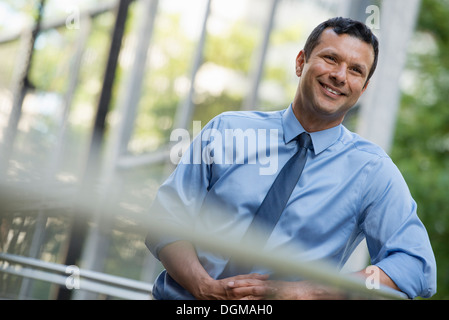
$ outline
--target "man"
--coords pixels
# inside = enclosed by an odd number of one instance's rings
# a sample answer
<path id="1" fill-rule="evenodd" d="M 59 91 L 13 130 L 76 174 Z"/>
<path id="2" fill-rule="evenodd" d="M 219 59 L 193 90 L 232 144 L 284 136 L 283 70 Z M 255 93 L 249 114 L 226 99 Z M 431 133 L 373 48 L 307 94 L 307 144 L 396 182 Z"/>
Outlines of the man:
<path id="1" fill-rule="evenodd" d="M 261 155 L 276 154 L 279 172 L 298 149 L 296 138 L 306 131 L 312 143 L 305 147 L 306 162 L 301 175 L 264 247 L 274 250 L 298 243 L 305 249 L 297 256 L 307 261 L 328 259 L 341 267 L 361 240 L 366 238 L 373 268 L 378 271 L 381 284 L 406 293 L 411 298 L 418 296 L 429 297 L 436 292 L 436 267 L 434 257 L 426 231 L 416 214 L 416 206 L 400 173 L 389 157 L 378 147 L 346 129 L 342 124 L 345 115 L 366 89 L 377 64 L 378 40 L 363 23 L 344 18 L 334 18 L 320 24 L 311 34 L 296 59 L 296 74 L 300 78 L 296 94 L 292 103 L 286 110 L 275 112 L 228 112 L 218 116 L 208 123 L 167 181 L 159 189 L 152 211 L 160 214 L 160 219 L 183 227 L 227 234 L 230 239 L 242 239 L 277 174 L 260 174 L 266 165 Z M 331 298 L 333 293 L 327 289 L 307 281 L 287 281 L 270 279 L 270 273 L 258 266 L 243 274 L 226 272 L 229 258 L 194 247 L 191 243 L 177 238 L 152 239 L 151 232 L 145 241 L 152 253 L 161 261 L 165 268 L 156 281 L 153 293 L 156 299 L 259 299 L 267 298 L 284 299 L 308 299 Z M 258 138 L 257 155 L 247 152 L 243 161 L 220 161 L 220 157 L 241 156 L 244 152 L 228 141 L 221 142 L 219 137 L 226 137 L 231 129 L 247 132 L 270 132 Z M 199 163 L 192 160 L 198 150 L 205 158 Z M 224 216 L 214 219 L 217 211 L 224 212 Z M 275 152 L 269 148 L 275 144 Z M 232 151 L 226 150 L 231 145 Z"/>

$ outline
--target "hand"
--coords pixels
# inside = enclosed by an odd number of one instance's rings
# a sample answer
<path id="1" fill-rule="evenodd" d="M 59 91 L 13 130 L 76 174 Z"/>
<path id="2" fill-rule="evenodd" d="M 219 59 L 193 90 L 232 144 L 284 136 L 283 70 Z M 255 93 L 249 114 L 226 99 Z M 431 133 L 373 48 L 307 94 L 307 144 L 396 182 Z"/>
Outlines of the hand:
<path id="1" fill-rule="evenodd" d="M 268 275 L 265 275 L 265 277 L 237 278 L 227 282 L 227 289 L 228 295 L 240 300 L 258 300 L 267 299 L 276 296 L 278 289 L 278 287 L 274 285 L 275 281 L 268 281 Z"/>
<path id="2" fill-rule="evenodd" d="M 194 295 L 197 299 L 206 300 L 232 300 L 249 299 L 253 296 L 260 298 L 264 297 L 264 287 L 263 283 L 266 282 L 269 276 L 256 273 L 248 274 L 235 276 L 217 280 L 209 279 L 198 285 L 197 290 L 196 289 Z"/>
<path id="3" fill-rule="evenodd" d="M 335 290 L 309 281 L 300 281 L 296 282 L 284 281 L 254 279 L 239 279 L 232 282 L 228 283 L 229 289 L 234 296 L 241 296 L 240 300 L 260 300 L 264 299 L 281 300 L 319 300 L 344 299 L 343 295 Z"/>
<path id="4" fill-rule="evenodd" d="M 218 280 L 213 279 L 206 271 L 199 261 L 195 249 L 191 243 L 186 241 L 177 241 L 163 247 L 159 253 L 160 260 L 172 278 L 193 295 L 196 299 L 203 300 L 210 300 L 208 299 L 221 300 L 242 299 L 247 297 L 246 290 L 235 290 L 229 285 L 241 280 L 247 280 L 256 281 L 257 285 L 261 285 L 261 282 L 268 280 L 268 275 L 263 275 L 255 273 L 236 276 Z"/>

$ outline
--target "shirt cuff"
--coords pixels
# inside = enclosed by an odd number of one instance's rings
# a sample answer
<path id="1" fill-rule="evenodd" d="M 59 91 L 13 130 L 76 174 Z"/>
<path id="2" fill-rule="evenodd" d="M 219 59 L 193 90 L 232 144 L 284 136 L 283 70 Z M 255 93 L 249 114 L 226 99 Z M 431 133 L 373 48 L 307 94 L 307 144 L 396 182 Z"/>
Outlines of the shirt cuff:
<path id="1" fill-rule="evenodd" d="M 432 296 L 435 292 L 435 289 L 429 288 L 423 271 L 424 269 L 423 262 L 416 258 L 405 253 L 400 252 L 396 252 L 375 264 L 378 267 L 384 271 L 398 287 L 403 292 L 410 298 L 413 299 L 418 296 L 425 298 Z"/>
<path id="2" fill-rule="evenodd" d="M 151 234 L 147 234 L 145 241 L 145 244 L 150 251 L 156 259 L 160 261 L 159 254 L 162 249 L 169 244 L 182 240 L 181 238 L 172 236 L 168 236 L 156 238 L 151 236 Z"/>

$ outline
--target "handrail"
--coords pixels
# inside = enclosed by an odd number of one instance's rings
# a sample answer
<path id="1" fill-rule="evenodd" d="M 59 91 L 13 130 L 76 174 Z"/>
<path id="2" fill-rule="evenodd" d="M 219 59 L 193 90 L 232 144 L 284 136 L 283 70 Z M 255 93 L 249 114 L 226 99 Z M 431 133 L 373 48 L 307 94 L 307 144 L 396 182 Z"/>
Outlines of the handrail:
<path id="1" fill-rule="evenodd" d="M 199 230 L 192 232 L 187 228 L 168 224 L 160 220 L 149 217 L 146 224 L 147 228 L 155 238 L 160 237 L 173 236 L 179 239 L 184 239 L 206 250 L 219 253 L 228 256 L 232 256 L 236 258 L 236 262 L 240 262 L 244 265 L 246 261 L 250 261 L 256 265 L 260 265 L 274 271 L 276 275 L 280 276 L 295 277 L 306 279 L 334 288 L 343 292 L 349 299 L 353 298 L 360 299 L 380 299 L 405 300 L 409 297 L 404 293 L 385 286 L 379 283 L 379 287 L 369 288 L 364 278 L 349 274 L 344 274 L 337 271 L 336 268 L 326 261 L 314 261 L 292 260 L 294 253 L 303 250 L 300 248 L 285 248 L 285 250 L 268 251 L 260 250 L 257 231 L 253 233 L 251 239 L 248 243 L 240 243 L 216 233 L 213 236 L 205 231 Z"/>
<path id="2" fill-rule="evenodd" d="M 6 253 L 0 253 L 0 272 L 3 272 L 24 277 L 45 281 L 61 285 L 75 284 L 71 280 L 80 281 L 70 288 L 74 290 L 80 289 L 112 296 L 125 299 L 140 300 L 150 299 L 150 295 L 152 290 L 153 285 L 149 283 L 103 273 L 79 268 L 75 266 L 68 266 L 51 262 L 47 262 L 37 259 Z"/>
<path id="3" fill-rule="evenodd" d="M 99 15 L 112 10 L 117 6 L 118 0 L 97 4 L 94 8 L 89 8 L 84 10 L 79 13 L 81 17 L 88 16 L 92 18 Z M 19 39 L 24 32 L 31 32 L 33 28 L 31 25 L 30 27 L 26 27 L 21 30 L 9 30 L 6 32 L 0 34 L 0 44 L 11 42 Z M 41 31 L 45 31 L 65 26 L 67 22 L 67 17 L 63 17 L 61 18 L 55 18 L 44 21 L 41 27 Z"/>
<path id="4" fill-rule="evenodd" d="M 342 290 L 351 296 L 372 299 L 408 299 L 407 294 L 382 286 L 372 289 L 368 288 L 364 279 L 338 272 L 335 268 L 324 261 L 300 261 L 291 259 L 293 250 L 296 254 L 302 248 L 287 248 L 273 252 L 268 252 L 261 250 L 255 250 L 257 242 L 257 234 L 254 235 L 253 242 L 243 244 L 233 241 L 224 235 L 216 234 L 212 235 L 205 230 L 197 230 L 193 232 L 184 226 L 174 226 L 152 216 L 148 215 L 145 221 L 141 221 L 140 227 L 150 232 L 152 236 L 157 237 L 175 236 L 177 238 L 187 240 L 204 249 L 230 256 L 235 256 L 236 260 L 243 262 L 247 260 L 253 261 L 255 264 L 263 266 L 275 271 L 277 275 L 285 275 L 289 277 L 297 277 L 310 280 Z M 0 253 L 0 260 L 13 259 L 9 261 L 32 267 L 37 267 L 55 272 L 65 272 L 67 266 L 42 261 L 28 258 L 22 259 L 18 256 Z M 80 270 L 80 277 L 86 284 L 90 281 L 97 282 L 102 282 L 106 285 L 118 287 L 118 277 L 108 278 L 108 275 L 86 270 Z M 21 193 L 17 185 L 3 186 L 0 182 L 0 203 L 11 201 Z M 83 202 L 74 204 L 79 212 L 84 212 L 88 215 L 95 211 L 96 206 L 87 199 Z M 49 190 L 34 189 L 29 186 L 24 188 L 28 195 L 44 193 L 51 196 Z M 122 209 L 118 208 L 109 208 L 109 213 L 113 215 L 119 215 Z M 126 287 L 141 290 L 133 283 L 125 281 Z M 148 284 L 148 295 L 151 290 L 152 286 Z"/>

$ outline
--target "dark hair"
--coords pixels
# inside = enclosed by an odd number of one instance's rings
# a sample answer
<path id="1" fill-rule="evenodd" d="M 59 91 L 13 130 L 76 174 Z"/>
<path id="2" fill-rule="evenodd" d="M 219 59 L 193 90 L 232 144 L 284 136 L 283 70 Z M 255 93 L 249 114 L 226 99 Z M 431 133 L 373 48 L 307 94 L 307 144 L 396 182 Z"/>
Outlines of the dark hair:
<path id="1" fill-rule="evenodd" d="M 373 47 L 374 55 L 374 59 L 373 64 L 368 75 L 367 81 L 371 78 L 377 66 L 379 47 L 378 39 L 366 25 L 361 22 L 349 18 L 335 17 L 337 18 L 332 18 L 322 23 L 315 28 L 309 36 L 304 46 L 304 50 L 306 61 L 310 56 L 313 50 L 319 43 L 320 38 L 323 31 L 328 28 L 332 28 L 333 31 L 339 35 L 346 34 L 357 38 L 369 44 Z"/>

